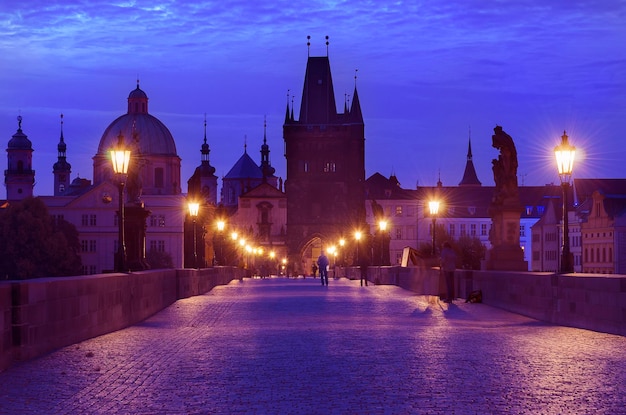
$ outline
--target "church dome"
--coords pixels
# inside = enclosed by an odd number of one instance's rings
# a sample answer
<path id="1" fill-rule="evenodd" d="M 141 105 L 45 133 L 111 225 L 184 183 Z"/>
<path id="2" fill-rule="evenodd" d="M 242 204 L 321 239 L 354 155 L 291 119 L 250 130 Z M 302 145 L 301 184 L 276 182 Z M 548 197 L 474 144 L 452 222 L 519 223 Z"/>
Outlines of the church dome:
<path id="1" fill-rule="evenodd" d="M 148 113 L 148 96 L 138 87 L 129 93 L 128 100 L 128 112 L 114 120 L 105 130 L 98 147 L 98 154 L 105 154 L 118 143 L 118 137 L 120 133 L 124 136 L 125 144 L 131 145 L 131 149 L 143 155 L 177 155 L 175 142 L 169 129 L 158 119 Z"/>
<path id="2" fill-rule="evenodd" d="M 32 143 L 23 132 L 21 128 L 22 117 L 18 115 L 18 129 L 17 131 L 8 142 L 8 149 L 21 149 L 32 150 Z"/>
<path id="3" fill-rule="evenodd" d="M 124 137 L 125 142 L 128 146 L 136 140 L 138 144 L 133 144 L 139 151 L 142 155 L 177 155 L 176 146 L 172 135 L 168 128 L 157 118 L 149 114 L 125 114 L 114 120 L 106 129 L 100 141 L 98 148 L 98 154 L 106 154 L 108 150 L 116 146 L 118 142 L 118 137 L 121 132 Z"/>

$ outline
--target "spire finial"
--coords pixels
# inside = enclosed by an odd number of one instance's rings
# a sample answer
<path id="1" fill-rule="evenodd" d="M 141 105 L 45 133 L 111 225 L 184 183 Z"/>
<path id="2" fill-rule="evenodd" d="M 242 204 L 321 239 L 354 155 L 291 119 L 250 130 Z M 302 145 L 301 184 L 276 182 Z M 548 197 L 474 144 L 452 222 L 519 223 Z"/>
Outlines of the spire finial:
<path id="1" fill-rule="evenodd" d="M 204 113 L 204 143 L 208 142 L 207 141 L 206 132 L 207 122 L 206 117 L 206 113 Z"/>
<path id="2" fill-rule="evenodd" d="M 63 120 L 64 116 L 61 112 L 60 117 L 61 133 L 60 140 L 62 143 L 64 139 L 63 134 L 63 126 L 64 122 Z"/>
<path id="3" fill-rule="evenodd" d="M 356 89 L 357 83 L 357 78 L 358 68 L 356 68 L 354 74 L 354 83 Z"/>
<path id="4" fill-rule="evenodd" d="M 311 36 L 309 35 L 307 35 L 307 56 L 310 57 L 310 44 L 311 46 L 310 40 Z"/>
<path id="5" fill-rule="evenodd" d="M 247 153 L 247 135 L 244 135 L 244 153 Z"/>
<path id="6" fill-rule="evenodd" d="M 17 118 L 18 124 L 18 130 L 21 130 L 22 118 L 21 114 L 20 116 L 19 114 Z"/>
<path id="7" fill-rule="evenodd" d="M 326 41 L 325 43 L 326 45 L 327 58 L 329 55 L 329 37 L 327 34 L 325 37 Z"/>
<path id="8" fill-rule="evenodd" d="M 264 137 L 263 141 L 265 145 L 266 143 L 266 127 L 267 129 L 266 115 L 264 115 Z"/>
<path id="9" fill-rule="evenodd" d="M 139 89 L 140 89 L 139 85 L 140 85 L 139 75 L 137 73 L 137 77 L 136 81 L 137 85 L 136 88 Z"/>

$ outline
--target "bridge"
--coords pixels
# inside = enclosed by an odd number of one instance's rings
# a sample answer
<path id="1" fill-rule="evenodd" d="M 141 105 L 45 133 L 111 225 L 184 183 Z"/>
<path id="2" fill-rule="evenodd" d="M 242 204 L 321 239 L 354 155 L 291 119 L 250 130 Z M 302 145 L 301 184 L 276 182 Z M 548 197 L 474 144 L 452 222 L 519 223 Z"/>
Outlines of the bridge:
<path id="1" fill-rule="evenodd" d="M 441 303 L 436 296 L 421 295 L 394 285 L 359 286 L 359 281 L 345 278 L 331 279 L 328 287 L 321 286 L 319 279 L 272 278 L 241 278 L 215 287 L 203 294 L 177 300 L 163 310 L 132 326 L 61 348 L 45 355 L 16 363 L 0 374 L 0 414 L 198 414 L 229 413 L 324 414 L 363 413 L 408 414 L 626 413 L 626 337 L 547 323 L 484 304 L 473 304 L 458 300 L 451 304 Z"/>

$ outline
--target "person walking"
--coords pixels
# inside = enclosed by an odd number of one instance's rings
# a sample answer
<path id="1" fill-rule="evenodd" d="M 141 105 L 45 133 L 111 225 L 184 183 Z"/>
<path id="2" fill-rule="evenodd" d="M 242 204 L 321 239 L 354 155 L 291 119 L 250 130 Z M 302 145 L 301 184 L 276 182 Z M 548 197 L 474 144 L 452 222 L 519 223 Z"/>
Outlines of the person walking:
<path id="1" fill-rule="evenodd" d="M 316 263 L 314 262 L 312 265 L 311 269 L 312 271 L 313 278 L 316 278 L 318 268 Z"/>
<path id="2" fill-rule="evenodd" d="M 441 252 L 440 263 L 440 268 L 444 275 L 446 287 L 446 297 L 444 301 L 447 303 L 452 303 L 454 296 L 454 275 L 456 268 L 456 264 L 457 256 L 455 252 L 452 248 L 449 242 L 445 241 L 443 245 L 443 248 Z"/>
<path id="3" fill-rule="evenodd" d="M 318 257 L 317 264 L 319 268 L 320 277 L 322 285 L 324 285 L 328 286 L 328 277 L 329 261 L 323 250 L 322 249 L 320 257 Z"/>

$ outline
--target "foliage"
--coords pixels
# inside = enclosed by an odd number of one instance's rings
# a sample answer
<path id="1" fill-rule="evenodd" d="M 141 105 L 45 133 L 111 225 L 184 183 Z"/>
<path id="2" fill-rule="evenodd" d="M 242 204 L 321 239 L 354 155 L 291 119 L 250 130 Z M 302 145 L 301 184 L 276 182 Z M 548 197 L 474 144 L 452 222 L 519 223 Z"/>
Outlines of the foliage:
<path id="1" fill-rule="evenodd" d="M 155 249 L 150 249 L 146 255 L 146 259 L 151 269 L 169 269 L 174 268 L 173 261 L 171 256 L 168 252 L 159 251 Z"/>
<path id="2" fill-rule="evenodd" d="M 463 236 L 458 239 L 455 243 L 455 250 L 459 256 L 460 260 L 460 267 L 464 269 L 481 270 L 481 260 L 485 258 L 486 248 L 477 237 Z"/>
<path id="3" fill-rule="evenodd" d="M 457 241 L 450 237 L 443 226 L 438 224 L 436 227 L 436 231 L 437 259 L 441 249 L 441 245 L 446 241 L 450 242 L 452 249 L 457 253 L 457 268 L 467 269 L 480 270 L 481 266 L 481 260 L 485 258 L 486 248 L 478 238 L 467 236 L 461 236 Z M 432 243 L 422 243 L 418 250 L 421 257 L 426 258 L 433 258 L 432 249 Z"/>
<path id="4" fill-rule="evenodd" d="M 22 279 L 79 275 L 81 271 L 81 262 L 79 254 L 79 244 L 78 233 L 75 227 L 66 221 L 60 220 L 56 223 L 50 215 L 44 203 L 39 198 L 27 198 L 22 201 L 10 203 L 8 207 L 0 212 L 0 234 L 5 236 L 0 241 L 0 277 L 11 279 Z"/>

